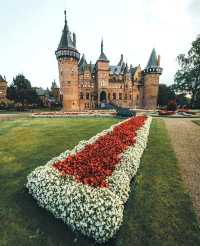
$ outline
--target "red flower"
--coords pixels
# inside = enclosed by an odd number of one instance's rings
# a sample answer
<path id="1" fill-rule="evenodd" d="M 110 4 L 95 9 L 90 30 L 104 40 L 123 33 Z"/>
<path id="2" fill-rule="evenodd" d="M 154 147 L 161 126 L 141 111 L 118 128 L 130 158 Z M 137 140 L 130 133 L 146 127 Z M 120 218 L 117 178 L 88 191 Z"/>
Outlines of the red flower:
<path id="1" fill-rule="evenodd" d="M 106 179 L 109 175 L 110 177 L 118 162 L 120 161 L 122 153 L 131 145 L 134 145 L 136 138 L 136 131 L 143 126 L 146 119 L 146 116 L 137 116 L 139 117 L 132 118 L 127 121 L 122 123 L 114 128 L 113 131 L 99 138 L 94 144 L 90 144 L 86 145 L 84 149 L 74 155 L 70 155 L 64 160 L 57 162 L 52 166 L 57 169 L 61 172 L 61 175 L 73 175 L 77 181 L 91 186 L 104 188 L 108 186 Z"/>

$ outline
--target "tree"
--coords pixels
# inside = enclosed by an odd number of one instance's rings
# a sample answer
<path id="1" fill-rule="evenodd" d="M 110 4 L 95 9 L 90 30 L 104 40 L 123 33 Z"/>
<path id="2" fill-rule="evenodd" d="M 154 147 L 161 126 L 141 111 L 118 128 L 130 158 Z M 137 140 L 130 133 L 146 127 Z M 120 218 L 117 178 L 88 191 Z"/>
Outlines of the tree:
<path id="1" fill-rule="evenodd" d="M 25 104 L 29 104 L 38 103 L 39 98 L 35 90 L 31 86 L 31 84 L 29 80 L 25 78 L 26 77 L 22 74 L 19 74 L 14 78 L 12 83 L 10 87 L 8 89 L 8 98 L 11 100 L 13 100 L 20 103 L 24 106 Z"/>
<path id="2" fill-rule="evenodd" d="M 165 85 L 167 84 L 161 84 L 159 85 L 158 100 L 158 105 L 162 106 L 166 106 L 168 104 L 169 100 L 174 100 L 176 96 L 174 91 L 172 87 L 170 86 Z"/>
<path id="3" fill-rule="evenodd" d="M 199 35 L 196 40 L 192 42 L 192 46 L 190 50 L 188 51 L 187 55 L 183 54 L 180 54 L 177 58 L 180 68 L 176 73 L 175 76 L 175 87 L 176 91 L 183 93 L 189 93 L 191 96 L 191 107 L 194 107 L 197 99 L 197 95 L 199 94 L 200 90 L 200 35 Z"/>

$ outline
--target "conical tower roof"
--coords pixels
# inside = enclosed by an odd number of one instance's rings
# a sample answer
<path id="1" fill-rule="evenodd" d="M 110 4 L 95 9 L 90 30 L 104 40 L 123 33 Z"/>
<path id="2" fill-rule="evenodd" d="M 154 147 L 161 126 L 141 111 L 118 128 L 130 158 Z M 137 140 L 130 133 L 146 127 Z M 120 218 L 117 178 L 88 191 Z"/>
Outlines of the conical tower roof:
<path id="1" fill-rule="evenodd" d="M 160 64 L 159 59 L 156 54 L 155 48 L 153 48 L 153 49 L 150 56 L 149 60 L 146 67 L 143 71 L 143 74 L 162 74 L 163 69 L 161 68 L 159 62 Z"/>
<path id="2" fill-rule="evenodd" d="M 155 48 L 154 47 L 151 54 L 147 65 L 146 68 L 153 67 L 157 67 L 158 66 L 157 61 L 157 57 Z"/>
<path id="3" fill-rule="evenodd" d="M 72 42 L 71 34 L 68 27 L 66 16 L 66 11 L 64 11 L 65 17 L 65 22 L 61 37 L 60 42 L 57 49 L 55 53 L 58 60 L 59 59 L 63 57 L 72 57 L 78 60 L 80 59 L 80 53 L 77 51 L 76 46 L 76 36 L 77 35 L 73 34 L 73 40 Z"/>
<path id="4" fill-rule="evenodd" d="M 74 49 L 76 48 L 71 38 L 71 34 L 68 27 L 66 16 L 66 11 L 64 11 L 65 15 L 65 22 L 61 38 L 58 48 L 59 49 L 65 49 L 70 48 Z"/>

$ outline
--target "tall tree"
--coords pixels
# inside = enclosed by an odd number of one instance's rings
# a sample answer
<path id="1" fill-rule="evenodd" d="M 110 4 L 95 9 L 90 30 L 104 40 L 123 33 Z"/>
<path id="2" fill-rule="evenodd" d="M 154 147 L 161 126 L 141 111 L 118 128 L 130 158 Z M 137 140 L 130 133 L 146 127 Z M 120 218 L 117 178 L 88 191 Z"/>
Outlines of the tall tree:
<path id="1" fill-rule="evenodd" d="M 22 74 L 19 74 L 14 78 L 12 83 L 9 89 L 8 90 L 8 98 L 15 101 L 15 102 L 19 102 L 22 103 L 23 106 L 28 103 L 32 104 L 33 103 L 37 103 L 38 101 L 38 97 L 36 91 L 31 86 L 31 84 L 29 80 L 25 78 L 26 77 Z"/>
<path id="2" fill-rule="evenodd" d="M 160 84 L 159 87 L 158 100 L 157 104 L 161 106 L 166 106 L 168 104 L 169 100 L 174 100 L 176 97 L 175 93 L 172 87 L 170 86 L 165 85 L 167 84 Z"/>
<path id="3" fill-rule="evenodd" d="M 197 96 L 200 91 L 200 35 L 199 35 L 196 40 L 192 42 L 192 46 L 186 55 L 184 54 L 180 54 L 177 58 L 180 68 L 176 73 L 175 76 L 175 85 L 174 85 L 176 90 L 183 93 L 187 93 L 191 94 L 191 104 L 192 108 L 195 104 L 197 99 Z"/>

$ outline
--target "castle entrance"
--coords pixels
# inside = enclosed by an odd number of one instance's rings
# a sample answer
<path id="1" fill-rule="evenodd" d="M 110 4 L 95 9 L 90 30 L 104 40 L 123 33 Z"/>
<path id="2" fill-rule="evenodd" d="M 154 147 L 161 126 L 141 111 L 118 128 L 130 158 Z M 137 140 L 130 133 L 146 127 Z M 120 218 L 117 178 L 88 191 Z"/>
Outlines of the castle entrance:
<path id="1" fill-rule="evenodd" d="M 106 103 L 107 99 L 106 96 L 106 92 L 104 91 L 103 90 L 100 94 L 100 102 L 102 102 Z"/>
<path id="2" fill-rule="evenodd" d="M 100 107 L 103 108 L 104 108 L 106 103 L 107 103 L 107 98 L 105 90 L 104 92 L 103 90 L 100 94 Z"/>

